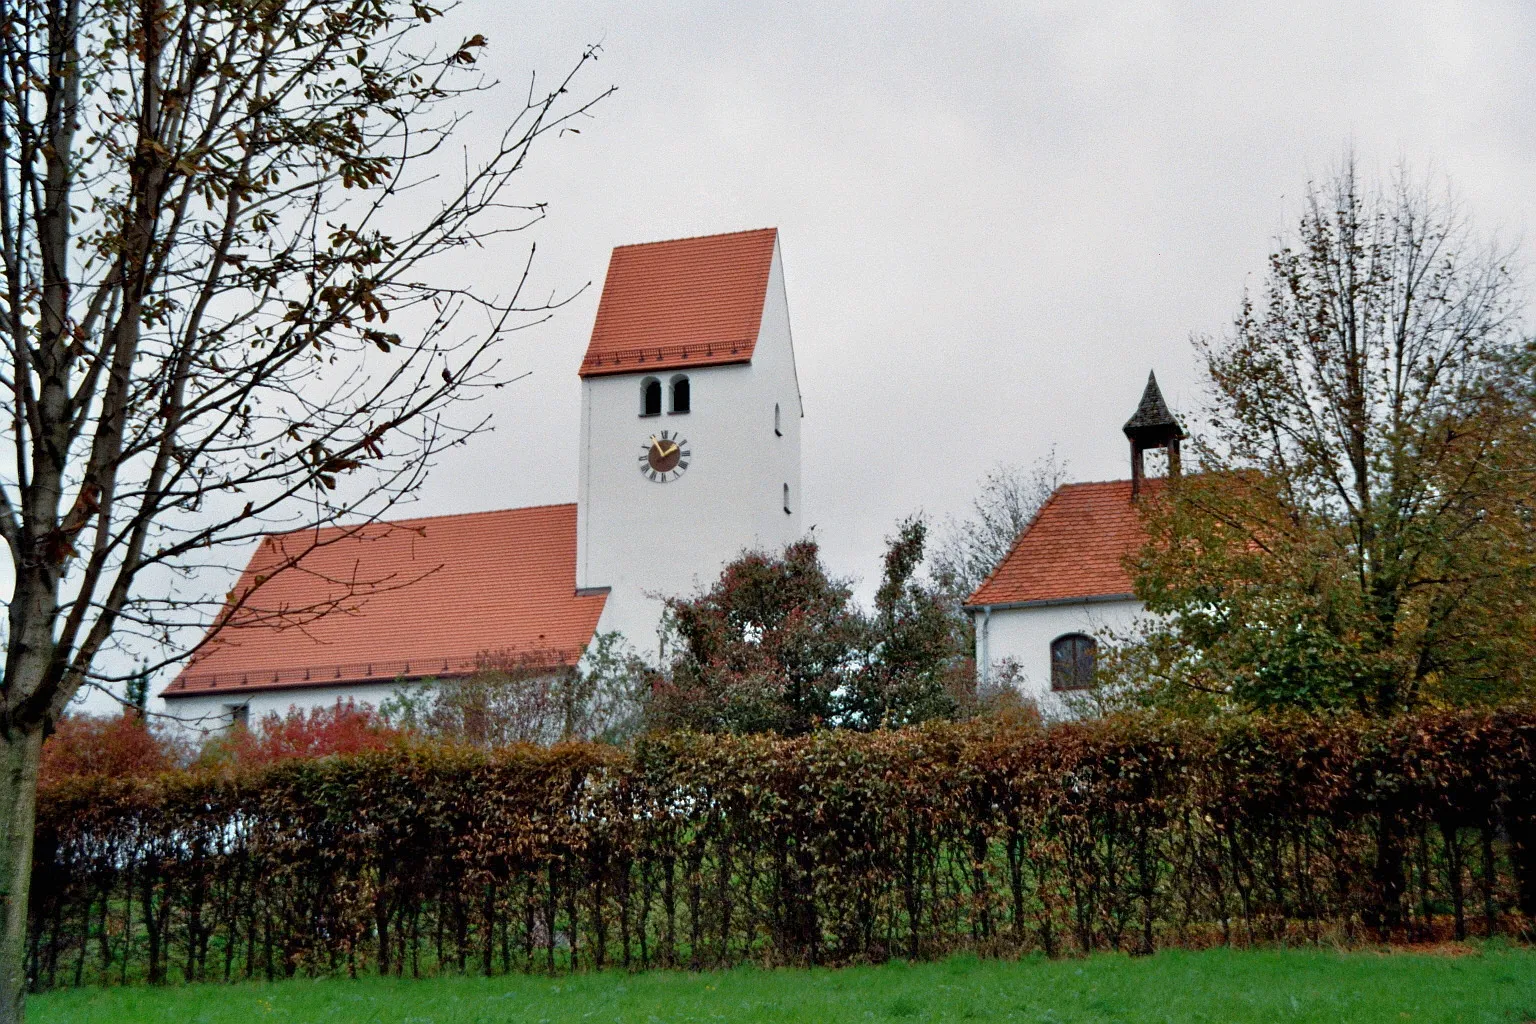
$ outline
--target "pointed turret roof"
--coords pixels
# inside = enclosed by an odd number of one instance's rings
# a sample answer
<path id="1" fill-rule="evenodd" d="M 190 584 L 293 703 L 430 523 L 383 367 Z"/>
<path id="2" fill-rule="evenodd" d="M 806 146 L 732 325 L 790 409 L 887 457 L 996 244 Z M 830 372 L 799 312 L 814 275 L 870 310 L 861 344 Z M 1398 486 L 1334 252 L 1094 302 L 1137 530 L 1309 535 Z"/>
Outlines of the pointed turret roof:
<path id="1" fill-rule="evenodd" d="M 1123 432 L 1129 437 L 1149 440 L 1164 437 L 1181 438 L 1185 436 L 1181 426 L 1170 411 L 1157 383 L 1154 372 L 1149 372 L 1148 381 L 1135 413 L 1123 426 Z"/>

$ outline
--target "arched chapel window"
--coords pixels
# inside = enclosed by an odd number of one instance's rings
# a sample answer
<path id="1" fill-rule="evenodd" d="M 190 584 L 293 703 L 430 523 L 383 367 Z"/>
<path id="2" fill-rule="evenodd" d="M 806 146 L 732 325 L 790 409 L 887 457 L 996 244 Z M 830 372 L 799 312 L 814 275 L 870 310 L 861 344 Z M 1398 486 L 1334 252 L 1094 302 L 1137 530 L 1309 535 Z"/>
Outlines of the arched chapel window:
<path id="1" fill-rule="evenodd" d="M 689 378 L 685 375 L 679 375 L 672 378 L 671 383 L 671 412 L 675 414 L 689 412 L 691 407 L 691 387 Z"/>
<path id="2" fill-rule="evenodd" d="M 1073 632 L 1057 638 L 1051 642 L 1051 686 L 1054 691 L 1076 690 L 1091 687 L 1095 680 L 1097 643 L 1093 637 Z"/>
<path id="3" fill-rule="evenodd" d="M 783 509 L 784 513 L 791 514 L 790 501 L 790 491 L 787 482 L 782 485 Z"/>
<path id="4" fill-rule="evenodd" d="M 778 436 L 782 436 L 781 423 L 781 413 L 779 403 L 775 403 L 774 412 L 774 433 Z"/>
<path id="5" fill-rule="evenodd" d="M 662 384 L 657 378 L 645 378 L 641 385 L 641 416 L 659 416 L 662 411 Z"/>

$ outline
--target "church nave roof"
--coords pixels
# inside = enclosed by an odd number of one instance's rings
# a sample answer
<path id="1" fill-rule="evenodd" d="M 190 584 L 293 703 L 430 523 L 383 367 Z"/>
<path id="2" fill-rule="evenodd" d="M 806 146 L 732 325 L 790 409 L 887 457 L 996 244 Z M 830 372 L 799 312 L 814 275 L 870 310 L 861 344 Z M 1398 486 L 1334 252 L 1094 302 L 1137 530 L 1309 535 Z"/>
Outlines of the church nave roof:
<path id="1" fill-rule="evenodd" d="M 395 521 L 269 536 L 263 540 L 239 579 L 223 614 L 233 618 L 162 693 L 166 697 L 227 694 L 236 701 L 244 692 L 463 675 L 489 659 L 550 666 L 578 661 L 593 636 L 607 593 L 575 590 L 576 505 L 564 504 Z M 293 567 L 273 574 L 273 568 L 298 560 Z"/>

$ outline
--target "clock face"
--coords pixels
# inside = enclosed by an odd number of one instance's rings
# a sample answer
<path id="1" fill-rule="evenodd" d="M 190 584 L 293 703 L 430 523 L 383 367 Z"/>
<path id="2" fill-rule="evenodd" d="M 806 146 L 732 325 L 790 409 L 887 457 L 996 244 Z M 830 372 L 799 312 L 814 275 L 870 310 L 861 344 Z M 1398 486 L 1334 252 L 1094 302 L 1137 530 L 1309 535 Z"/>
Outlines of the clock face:
<path id="1" fill-rule="evenodd" d="M 679 479 L 690 464 L 691 452 L 688 447 L 688 441 L 678 434 L 663 430 L 650 436 L 642 445 L 642 454 L 637 458 L 641 475 L 654 482 L 664 483 Z"/>

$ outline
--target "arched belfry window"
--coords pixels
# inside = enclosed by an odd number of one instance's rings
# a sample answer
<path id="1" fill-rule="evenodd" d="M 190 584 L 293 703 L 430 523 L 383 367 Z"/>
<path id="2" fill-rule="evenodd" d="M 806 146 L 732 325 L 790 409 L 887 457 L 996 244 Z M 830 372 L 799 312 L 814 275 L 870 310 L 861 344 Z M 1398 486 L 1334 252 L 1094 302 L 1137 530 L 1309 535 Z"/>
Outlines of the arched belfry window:
<path id="1" fill-rule="evenodd" d="M 689 378 L 685 375 L 676 375 L 671 380 L 671 413 L 676 414 L 689 412 L 691 407 L 691 387 Z"/>
<path id="2" fill-rule="evenodd" d="M 1091 687 L 1095 681 L 1097 644 L 1093 637 L 1078 633 L 1071 633 L 1059 637 L 1051 642 L 1051 686 L 1054 691 L 1076 690 Z"/>
<path id="3" fill-rule="evenodd" d="M 653 377 L 647 377 L 641 383 L 641 416 L 659 416 L 662 411 L 662 386 L 660 381 Z"/>

